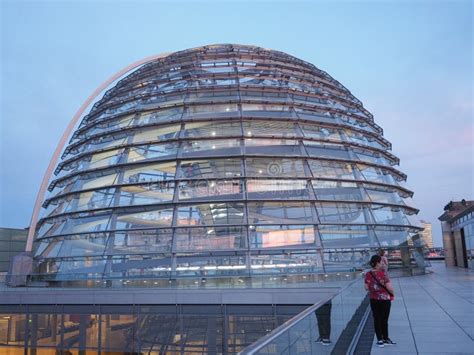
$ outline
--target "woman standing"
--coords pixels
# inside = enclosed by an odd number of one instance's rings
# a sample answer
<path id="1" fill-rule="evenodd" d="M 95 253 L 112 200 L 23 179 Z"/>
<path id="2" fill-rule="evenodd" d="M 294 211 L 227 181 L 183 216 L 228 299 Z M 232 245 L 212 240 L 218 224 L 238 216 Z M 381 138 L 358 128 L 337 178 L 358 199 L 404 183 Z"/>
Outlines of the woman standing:
<path id="1" fill-rule="evenodd" d="M 371 270 L 365 274 L 365 288 L 369 293 L 371 309 L 373 315 L 375 332 L 377 339 L 376 345 L 379 347 L 383 347 L 386 345 L 395 345 L 396 343 L 391 340 L 388 335 L 388 321 L 390 313 L 391 303 L 394 297 L 394 290 L 387 273 L 383 270 L 382 257 L 379 255 L 373 255 L 370 261 Z"/>

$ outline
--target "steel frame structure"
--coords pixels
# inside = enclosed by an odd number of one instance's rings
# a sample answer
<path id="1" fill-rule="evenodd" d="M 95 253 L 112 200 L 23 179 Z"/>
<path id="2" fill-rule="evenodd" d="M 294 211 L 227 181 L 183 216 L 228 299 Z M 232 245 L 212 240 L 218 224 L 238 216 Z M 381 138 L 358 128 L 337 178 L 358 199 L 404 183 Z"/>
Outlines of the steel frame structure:
<path id="1" fill-rule="evenodd" d="M 98 100 L 73 133 L 72 128 L 85 110 L 84 104 L 65 133 L 71 140 L 66 148 L 58 147 L 55 158 L 63 151 L 61 163 L 52 160 L 49 171 L 54 167 L 55 179 L 45 178 L 50 194 L 45 198 L 40 194 L 38 198 L 44 210 L 35 232 L 35 257 L 39 264 L 38 273 L 48 279 L 64 280 L 61 276 L 75 273 L 123 280 L 140 277 L 190 278 L 315 273 L 356 269 L 367 261 L 370 250 L 384 247 L 409 253 L 422 246 L 415 237 L 415 247 L 409 248 L 407 243 L 422 228 L 410 217 L 418 212 L 409 199 L 413 194 L 403 183 L 407 176 L 394 167 L 399 161 L 373 117 L 345 87 L 315 66 L 281 52 L 254 47 L 228 44 L 205 46 L 148 59 L 128 67 L 138 69 L 121 80 Z"/>

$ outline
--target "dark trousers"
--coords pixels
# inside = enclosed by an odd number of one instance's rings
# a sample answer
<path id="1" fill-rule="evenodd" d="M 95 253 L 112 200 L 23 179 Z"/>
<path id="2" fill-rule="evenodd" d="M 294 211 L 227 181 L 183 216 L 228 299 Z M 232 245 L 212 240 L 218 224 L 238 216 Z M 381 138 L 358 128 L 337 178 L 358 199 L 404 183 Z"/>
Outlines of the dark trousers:
<path id="1" fill-rule="evenodd" d="M 376 336 L 378 341 L 380 340 L 389 339 L 388 332 L 388 321 L 390 313 L 391 301 L 387 300 L 380 300 L 370 299 L 370 303 L 374 321 L 374 327 Z"/>
<path id="2" fill-rule="evenodd" d="M 322 339 L 330 339 L 331 325 L 331 314 L 332 302 L 330 301 L 325 304 L 317 309 L 315 311 L 317 319 L 318 326 L 319 336 Z"/>

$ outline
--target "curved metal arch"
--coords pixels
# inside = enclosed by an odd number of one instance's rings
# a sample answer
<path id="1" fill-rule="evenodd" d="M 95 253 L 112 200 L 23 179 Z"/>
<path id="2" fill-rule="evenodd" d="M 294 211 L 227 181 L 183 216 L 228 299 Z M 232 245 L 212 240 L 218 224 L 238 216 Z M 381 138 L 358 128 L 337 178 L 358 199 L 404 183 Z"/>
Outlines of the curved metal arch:
<path id="1" fill-rule="evenodd" d="M 60 155 L 78 121 L 82 116 L 84 112 L 89 106 L 105 89 L 122 76 L 132 70 L 149 62 L 168 56 L 170 53 L 166 52 L 161 54 L 149 56 L 140 60 L 136 61 L 117 72 L 99 86 L 87 99 L 81 106 L 67 126 L 54 152 L 44 176 L 35 203 L 33 213 L 31 218 L 27 241 L 25 251 L 30 253 L 32 250 L 33 242 L 36 231 L 39 213 L 45 194 L 47 187 L 59 158 Z"/>

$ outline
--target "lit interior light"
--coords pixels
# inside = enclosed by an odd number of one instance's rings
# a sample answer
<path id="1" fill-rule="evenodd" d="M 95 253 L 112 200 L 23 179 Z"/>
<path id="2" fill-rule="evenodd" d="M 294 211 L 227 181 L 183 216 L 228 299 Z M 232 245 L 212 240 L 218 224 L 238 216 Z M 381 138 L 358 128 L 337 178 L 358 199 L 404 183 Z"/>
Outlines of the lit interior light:
<path id="1" fill-rule="evenodd" d="M 252 134 L 251 130 L 250 132 L 249 130 L 247 133 L 248 136 L 251 136 Z"/>
<path id="2" fill-rule="evenodd" d="M 211 133 L 212 136 L 216 136 L 216 132 L 214 131 L 212 132 Z"/>
<path id="3" fill-rule="evenodd" d="M 227 106 L 226 111 L 229 112 L 230 110 L 229 106 L 228 108 Z"/>
<path id="4" fill-rule="evenodd" d="M 212 149 L 215 149 L 217 147 L 214 145 L 213 144 Z"/>
<path id="5" fill-rule="evenodd" d="M 260 175 L 261 174 L 264 172 L 261 170 L 258 171 Z"/>

